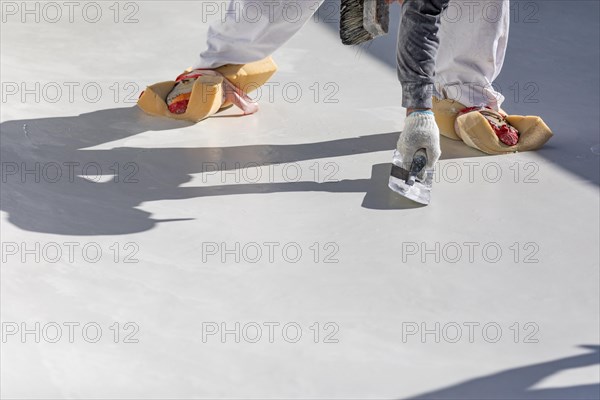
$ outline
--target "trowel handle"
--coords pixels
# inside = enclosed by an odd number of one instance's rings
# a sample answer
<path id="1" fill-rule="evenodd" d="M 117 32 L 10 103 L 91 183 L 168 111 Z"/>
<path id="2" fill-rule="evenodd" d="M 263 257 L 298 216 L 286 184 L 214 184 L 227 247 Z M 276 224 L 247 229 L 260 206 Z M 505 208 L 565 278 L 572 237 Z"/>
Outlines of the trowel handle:
<path id="1" fill-rule="evenodd" d="M 417 177 L 425 167 L 427 164 L 427 156 L 426 149 L 422 148 L 417 151 L 413 157 L 413 160 L 410 169 L 409 175 L 407 181 L 406 179 L 406 184 L 410 186 L 414 185 L 415 181 L 416 181 Z"/>

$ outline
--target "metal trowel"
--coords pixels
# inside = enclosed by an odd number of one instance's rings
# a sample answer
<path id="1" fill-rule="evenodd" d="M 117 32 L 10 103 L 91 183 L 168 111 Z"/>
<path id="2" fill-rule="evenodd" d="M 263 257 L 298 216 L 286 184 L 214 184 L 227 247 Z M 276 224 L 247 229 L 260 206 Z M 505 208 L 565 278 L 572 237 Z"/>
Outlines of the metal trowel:
<path id="1" fill-rule="evenodd" d="M 426 205 L 430 204 L 430 198 L 433 176 L 433 170 L 429 170 L 425 169 L 427 162 L 427 154 L 425 149 L 419 149 L 414 155 L 410 163 L 403 160 L 400 153 L 396 150 L 394 157 L 388 186 L 395 192 L 415 202 Z"/>

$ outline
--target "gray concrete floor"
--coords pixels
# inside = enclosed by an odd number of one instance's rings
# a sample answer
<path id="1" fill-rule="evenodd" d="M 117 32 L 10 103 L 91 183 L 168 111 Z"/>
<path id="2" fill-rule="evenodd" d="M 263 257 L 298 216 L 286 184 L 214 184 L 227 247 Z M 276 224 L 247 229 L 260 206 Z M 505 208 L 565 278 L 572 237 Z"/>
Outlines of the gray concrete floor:
<path id="1" fill-rule="evenodd" d="M 196 125 L 145 116 L 134 104 L 146 84 L 171 79 L 192 63 L 205 41 L 202 1 L 143 1 L 117 4 L 98 2 L 103 15 L 96 24 L 82 18 L 83 2 L 69 23 L 67 5 L 57 3 L 64 15 L 56 23 L 53 9 L 40 9 L 41 22 L 21 22 L 21 3 L 2 1 L 1 50 L 2 263 L 1 276 L 2 362 L 1 385 L 4 398 L 271 398 L 584 399 L 599 398 L 599 169 L 598 2 L 517 2 L 506 67 L 498 82 L 508 99 L 506 108 L 510 113 L 542 115 L 556 135 L 540 152 L 491 157 L 458 143 L 444 140 L 430 207 L 421 207 L 398 198 L 386 188 L 392 151 L 404 120 L 393 64 L 394 34 L 360 50 L 339 44 L 330 1 L 316 18 L 274 56 L 281 69 L 260 96 L 261 112 L 242 118 L 234 108 Z"/>

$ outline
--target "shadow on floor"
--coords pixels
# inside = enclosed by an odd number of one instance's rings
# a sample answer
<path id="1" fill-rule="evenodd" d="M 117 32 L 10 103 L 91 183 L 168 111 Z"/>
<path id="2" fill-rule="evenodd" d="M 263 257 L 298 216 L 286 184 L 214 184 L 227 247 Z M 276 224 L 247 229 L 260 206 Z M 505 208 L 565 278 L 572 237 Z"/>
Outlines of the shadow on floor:
<path id="1" fill-rule="evenodd" d="M 557 388 L 537 389 L 529 389 L 543 379 L 562 371 L 569 369 L 592 366 L 600 364 L 600 345 L 586 345 L 581 347 L 592 351 L 583 354 L 507 370 L 491 375 L 473 379 L 453 386 L 411 397 L 410 400 L 436 400 L 440 399 L 465 400 L 484 400 L 488 399 L 501 400 L 542 400 L 573 400 L 580 399 L 591 400 L 600 398 L 600 384 L 591 384 Z"/>
<path id="2" fill-rule="evenodd" d="M 392 150 L 400 133 L 396 132 L 306 144 L 187 148 L 133 148 L 123 147 L 107 150 L 85 149 L 125 138 L 147 131 L 158 131 L 187 127 L 189 123 L 146 116 L 136 107 L 95 111 L 78 116 L 9 121 L 0 124 L 2 175 L 2 184 L 0 208 L 8 214 L 9 221 L 24 230 L 67 235 L 116 235 L 146 231 L 164 220 L 153 220 L 148 213 L 136 208 L 141 204 L 149 201 L 246 194 L 310 191 L 340 193 L 366 193 L 361 206 L 369 209 L 388 210 L 412 209 L 421 206 L 391 192 L 387 187 L 390 165 L 380 164 L 371 167 L 371 179 L 364 179 L 315 182 L 310 180 L 256 183 L 243 179 L 239 182 L 226 179 L 219 186 L 180 187 L 192 179 L 191 174 L 206 172 L 238 170 L 248 166 L 292 163 L 301 161 Z M 483 154 L 447 141 L 446 157 L 457 158 Z M 101 181 L 96 178 L 100 173 L 107 176 Z M 95 177 L 93 182 L 79 175 Z"/>

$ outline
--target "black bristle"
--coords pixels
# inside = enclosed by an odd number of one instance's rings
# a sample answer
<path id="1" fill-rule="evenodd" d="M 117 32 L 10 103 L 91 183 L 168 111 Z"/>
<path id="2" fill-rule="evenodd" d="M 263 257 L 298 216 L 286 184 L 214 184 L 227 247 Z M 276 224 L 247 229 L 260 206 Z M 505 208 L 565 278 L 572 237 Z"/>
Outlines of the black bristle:
<path id="1" fill-rule="evenodd" d="M 343 43 L 347 45 L 357 45 L 371 40 L 388 32 L 389 28 L 389 5 L 386 0 L 341 0 L 341 8 L 340 35 Z"/>
<path id="2" fill-rule="evenodd" d="M 340 25 L 340 34 L 343 44 L 348 45 L 355 45 L 363 43 L 373 39 L 372 35 L 364 28 L 364 4 L 365 0 L 341 0 Z"/>

